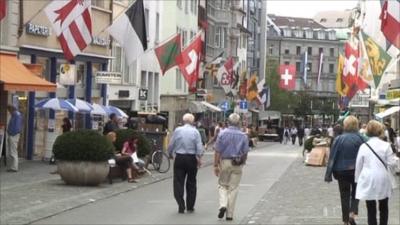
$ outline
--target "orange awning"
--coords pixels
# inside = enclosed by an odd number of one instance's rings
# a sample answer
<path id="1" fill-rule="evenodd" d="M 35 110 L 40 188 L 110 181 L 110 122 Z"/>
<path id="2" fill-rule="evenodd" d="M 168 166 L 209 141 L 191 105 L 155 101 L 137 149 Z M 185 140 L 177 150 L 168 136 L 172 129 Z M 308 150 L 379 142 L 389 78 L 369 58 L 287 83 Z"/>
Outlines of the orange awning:
<path id="1" fill-rule="evenodd" d="M 39 91 L 56 92 L 56 84 L 47 81 L 35 75 L 29 70 L 17 59 L 16 55 L 4 53 L 0 53 L 0 81 L 4 86 L 4 90 L 13 91 Z"/>

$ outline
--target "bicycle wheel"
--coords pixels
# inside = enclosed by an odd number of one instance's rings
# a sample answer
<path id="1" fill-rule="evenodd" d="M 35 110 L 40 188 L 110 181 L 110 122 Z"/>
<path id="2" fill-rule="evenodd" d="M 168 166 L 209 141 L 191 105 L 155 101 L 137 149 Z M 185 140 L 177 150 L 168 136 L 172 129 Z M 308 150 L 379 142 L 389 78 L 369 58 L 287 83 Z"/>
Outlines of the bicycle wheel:
<path id="1" fill-rule="evenodd" d="M 167 154 L 161 151 L 155 151 L 152 157 L 152 162 L 154 169 L 161 173 L 164 173 L 168 171 L 170 167 L 170 161 Z"/>

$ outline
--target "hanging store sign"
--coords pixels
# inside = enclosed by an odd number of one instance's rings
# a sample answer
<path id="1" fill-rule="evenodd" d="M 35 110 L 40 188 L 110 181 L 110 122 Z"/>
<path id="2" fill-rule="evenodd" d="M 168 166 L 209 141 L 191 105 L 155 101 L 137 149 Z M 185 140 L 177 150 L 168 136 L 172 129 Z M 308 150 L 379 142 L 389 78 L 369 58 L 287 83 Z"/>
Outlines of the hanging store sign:
<path id="1" fill-rule="evenodd" d="M 26 24 L 26 33 L 39 36 L 43 36 L 47 37 L 51 35 L 51 29 L 49 27 L 42 25 L 38 25 L 30 23 Z"/>
<path id="2" fill-rule="evenodd" d="M 110 72 L 104 71 L 100 71 L 96 73 L 96 83 L 101 84 L 121 84 L 122 80 L 122 74 L 118 72 Z"/>
<path id="3" fill-rule="evenodd" d="M 390 89 L 392 90 L 388 90 L 386 95 L 386 99 L 388 99 L 388 100 L 400 98 L 400 89 Z"/>
<path id="4" fill-rule="evenodd" d="M 146 101 L 148 96 L 148 89 L 139 89 L 139 100 Z"/>
<path id="5" fill-rule="evenodd" d="M 75 65 L 69 64 L 61 64 L 60 69 L 60 82 L 58 82 L 62 85 L 75 85 L 76 81 L 76 69 Z"/>
<path id="6" fill-rule="evenodd" d="M 103 37 L 94 36 L 92 41 L 92 45 L 94 45 L 98 46 L 105 47 L 109 46 L 110 42 L 110 39 Z"/>

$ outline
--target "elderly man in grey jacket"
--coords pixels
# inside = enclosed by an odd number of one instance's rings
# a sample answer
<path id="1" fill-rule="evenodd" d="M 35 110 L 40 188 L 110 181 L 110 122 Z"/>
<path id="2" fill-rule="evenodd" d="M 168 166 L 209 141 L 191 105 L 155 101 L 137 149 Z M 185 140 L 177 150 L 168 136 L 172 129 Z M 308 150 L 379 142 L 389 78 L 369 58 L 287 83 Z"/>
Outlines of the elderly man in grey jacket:
<path id="1" fill-rule="evenodd" d="M 242 174 L 242 169 L 247 159 L 247 154 L 249 149 L 248 138 L 246 134 L 240 130 L 239 126 L 240 122 L 240 115 L 234 113 L 229 116 L 229 127 L 223 130 L 218 136 L 215 146 L 214 169 L 215 175 L 219 177 L 218 181 L 219 197 L 220 206 L 218 216 L 218 218 L 223 218 L 226 212 L 226 220 L 233 220 L 233 215 L 238 189 Z"/>

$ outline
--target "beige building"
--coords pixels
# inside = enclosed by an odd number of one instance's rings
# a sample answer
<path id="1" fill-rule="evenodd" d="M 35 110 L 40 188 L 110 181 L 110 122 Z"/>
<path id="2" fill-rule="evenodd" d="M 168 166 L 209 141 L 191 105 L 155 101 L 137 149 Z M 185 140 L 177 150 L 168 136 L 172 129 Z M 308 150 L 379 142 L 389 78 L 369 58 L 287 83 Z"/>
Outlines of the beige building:
<path id="1" fill-rule="evenodd" d="M 107 96 L 106 85 L 96 84 L 95 79 L 96 71 L 107 71 L 110 57 L 110 39 L 105 29 L 112 23 L 112 0 L 92 0 L 91 12 L 92 16 L 92 29 L 93 41 L 82 53 L 76 56 L 74 62 L 66 62 L 60 44 L 43 9 L 52 1 L 48 0 L 36 1 L 26 1 L 8 0 L 9 5 L 7 18 L 2 22 L 1 33 L 8 34 L 1 37 L 1 44 L 6 43 L 12 47 L 19 47 L 18 57 L 21 63 L 39 65 L 42 69 L 37 75 L 58 86 L 55 92 L 36 91 L 26 92 L 15 91 L 10 93 L 12 101 L 17 101 L 20 109 L 25 117 L 25 129 L 21 144 L 22 156 L 44 158 L 51 158 L 51 147 L 55 139 L 61 132 L 61 120 L 65 117 L 74 117 L 75 128 L 92 128 L 93 118 L 87 114 L 72 114 L 62 111 L 54 111 L 35 109 L 35 103 L 42 99 L 49 97 L 57 97 L 61 99 L 72 98 L 77 98 L 92 102 L 102 102 Z M 61 64 L 70 63 L 76 75 L 76 84 L 68 86 L 59 83 Z"/>

